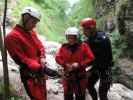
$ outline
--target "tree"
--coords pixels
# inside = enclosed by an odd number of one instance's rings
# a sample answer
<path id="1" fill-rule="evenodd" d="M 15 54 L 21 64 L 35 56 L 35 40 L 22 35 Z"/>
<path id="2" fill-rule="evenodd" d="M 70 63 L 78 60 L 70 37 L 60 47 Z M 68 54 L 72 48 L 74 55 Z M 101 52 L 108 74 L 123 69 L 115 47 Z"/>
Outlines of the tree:
<path id="1" fill-rule="evenodd" d="M 0 38 L 1 48 L 0 46 L 2 55 L 3 66 L 4 78 L 4 93 L 3 100 L 8 100 L 9 96 L 9 91 L 10 93 L 9 88 L 9 80 L 8 69 L 7 58 L 7 54 L 5 46 L 5 44 L 4 40 L 6 31 L 5 30 L 5 24 L 6 18 L 7 4 L 7 0 L 5 0 L 4 16 L 3 17 L 3 33 L 0 25 Z"/>
<path id="2" fill-rule="evenodd" d="M 69 18 L 68 24 L 72 26 L 79 26 L 79 23 L 82 18 L 89 17 L 95 17 L 95 16 L 94 1 L 92 0 L 79 0 L 79 2 L 78 2 L 71 7 L 71 10 L 68 17 L 69 17 L 68 20 Z"/>

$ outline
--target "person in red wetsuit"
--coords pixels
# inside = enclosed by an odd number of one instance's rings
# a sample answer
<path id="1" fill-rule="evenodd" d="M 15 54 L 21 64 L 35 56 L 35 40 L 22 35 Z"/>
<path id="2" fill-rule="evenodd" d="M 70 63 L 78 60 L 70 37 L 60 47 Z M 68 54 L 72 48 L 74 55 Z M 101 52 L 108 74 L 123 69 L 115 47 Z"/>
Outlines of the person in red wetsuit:
<path id="1" fill-rule="evenodd" d="M 59 49 L 59 50 L 56 54 L 55 61 L 62 66 L 64 70 L 63 84 L 64 90 L 64 100 L 74 100 L 73 94 L 75 94 L 75 96 L 76 100 L 85 100 L 85 96 L 86 82 L 86 70 L 87 64 L 91 62 L 94 58 L 93 54 L 90 49 L 88 45 L 86 43 L 82 43 L 78 42 L 79 31 L 78 30 L 76 27 L 71 27 L 67 29 L 65 33 L 66 37 L 66 38 L 68 42 L 63 44 Z"/>
<path id="2" fill-rule="evenodd" d="M 44 48 L 37 36 L 37 33 L 33 30 L 36 26 L 36 25 L 40 20 L 41 15 L 40 14 L 37 10 L 31 7 L 25 7 L 23 11 L 20 23 L 15 26 L 10 33 L 8 33 L 5 39 L 5 41 L 6 47 L 10 55 L 13 59 L 20 67 L 19 66 L 20 70 L 21 79 L 28 94 L 31 99 L 32 100 L 47 100 L 46 97 L 46 81 L 44 77 L 45 75 L 45 73 L 44 73 L 47 67 L 46 66 L 45 53 Z M 57 73 L 53 73 L 53 76 L 57 75 L 55 74 Z"/>

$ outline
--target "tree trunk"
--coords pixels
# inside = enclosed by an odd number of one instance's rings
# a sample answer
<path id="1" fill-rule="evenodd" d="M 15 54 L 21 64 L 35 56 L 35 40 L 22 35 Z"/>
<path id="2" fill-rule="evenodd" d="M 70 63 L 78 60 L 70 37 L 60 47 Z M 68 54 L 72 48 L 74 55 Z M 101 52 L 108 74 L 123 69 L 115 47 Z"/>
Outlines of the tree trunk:
<path id="1" fill-rule="evenodd" d="M 4 42 L 6 30 L 5 29 L 6 14 L 7 10 L 7 0 L 5 0 L 4 16 L 3 19 L 3 33 L 1 29 L 0 32 L 1 33 L 0 36 L 1 40 L 0 38 L 1 46 L 2 59 L 3 63 L 3 70 L 4 74 L 3 72 L 4 76 L 3 74 L 4 78 L 4 93 L 3 100 L 8 100 L 9 98 L 9 91 L 10 93 L 9 88 L 9 80 L 8 69 L 7 58 L 7 54 L 5 46 L 5 40 Z"/>

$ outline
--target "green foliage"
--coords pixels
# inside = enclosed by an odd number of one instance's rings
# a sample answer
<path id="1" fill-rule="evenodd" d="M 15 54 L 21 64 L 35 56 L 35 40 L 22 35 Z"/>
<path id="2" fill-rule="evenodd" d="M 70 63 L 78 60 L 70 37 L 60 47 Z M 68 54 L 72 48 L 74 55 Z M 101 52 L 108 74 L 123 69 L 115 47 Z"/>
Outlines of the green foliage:
<path id="1" fill-rule="evenodd" d="M 123 51 L 126 47 L 127 49 L 127 45 L 124 39 L 124 37 L 122 37 L 119 33 L 115 31 L 116 32 L 111 33 L 112 38 L 111 36 L 112 44 L 113 51 L 112 49 L 114 57 L 114 61 L 116 61 L 121 57 L 124 52 Z"/>
<path id="2" fill-rule="evenodd" d="M 69 2 L 66 0 L 20 0 L 22 1 L 18 0 L 17 3 L 16 7 L 13 7 L 12 10 L 13 23 L 15 23 L 19 21 L 20 20 L 20 16 L 19 16 L 22 10 L 25 6 L 32 6 L 40 10 L 41 14 L 42 14 L 42 18 L 40 22 L 37 27 L 38 32 L 46 37 L 47 37 L 48 40 L 59 41 L 64 41 L 65 37 L 64 36 L 64 32 L 67 27 L 71 26 L 75 26 L 79 27 L 79 22 L 81 19 L 89 16 L 90 17 L 94 17 L 93 0 L 87 0 L 89 1 L 83 0 L 81 0 L 71 7 L 70 6 Z"/>
<path id="3" fill-rule="evenodd" d="M 93 6 L 93 0 L 81 0 L 77 3 L 72 7 L 71 6 L 71 11 L 68 16 L 71 16 L 67 18 L 69 18 L 68 23 L 68 25 L 73 26 L 77 26 L 81 25 L 79 24 L 81 19 L 85 18 L 86 17 L 94 17 L 95 16 L 95 12 Z"/>
<path id="4" fill-rule="evenodd" d="M 0 94 L 2 94 L 4 89 L 3 83 L 2 82 L 4 81 L 1 81 L 0 84 Z"/>
<path id="5" fill-rule="evenodd" d="M 114 61 L 114 67 L 112 67 L 112 74 L 113 82 L 117 82 L 120 76 L 123 72 L 122 72 L 118 63 L 118 60 L 122 57 L 125 52 L 124 51 L 126 47 L 127 49 L 127 45 L 125 41 L 124 37 L 121 36 L 118 31 L 113 31 L 115 32 L 110 33 L 110 37 L 112 45 L 112 49 Z"/>
<path id="6" fill-rule="evenodd" d="M 99 30 L 103 30 L 103 26 L 104 18 L 102 17 L 98 19 L 97 20 L 97 27 Z"/>
<path id="7" fill-rule="evenodd" d="M 41 12 L 42 18 L 39 24 L 38 25 L 37 29 L 39 33 L 47 37 L 49 39 L 47 40 L 52 40 L 56 41 L 65 40 L 62 38 L 64 38 L 63 34 L 66 27 L 66 11 L 69 7 L 69 3 L 65 0 L 32 0 L 34 1 L 30 0 L 20 0 L 22 1 L 17 1 L 17 7 L 12 8 L 12 15 L 15 20 L 14 19 L 14 23 L 18 22 L 20 20 L 20 16 L 19 16 L 22 10 L 25 6 L 32 6 L 36 8 Z"/>
<path id="8" fill-rule="evenodd" d="M 0 17 L 3 13 L 4 5 L 4 0 L 0 0 Z"/>

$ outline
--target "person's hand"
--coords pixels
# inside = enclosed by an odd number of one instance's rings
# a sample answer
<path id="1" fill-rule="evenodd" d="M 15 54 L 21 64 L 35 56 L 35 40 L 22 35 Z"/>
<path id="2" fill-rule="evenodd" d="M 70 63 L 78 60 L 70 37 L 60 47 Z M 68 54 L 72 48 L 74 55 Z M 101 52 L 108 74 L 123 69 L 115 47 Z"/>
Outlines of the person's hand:
<path id="1" fill-rule="evenodd" d="M 73 70 L 72 65 L 68 63 L 64 65 L 67 67 L 67 71 L 70 72 Z"/>
<path id="2" fill-rule="evenodd" d="M 45 58 L 41 58 L 40 61 L 40 62 L 43 68 L 47 63 Z"/>
<path id="3" fill-rule="evenodd" d="M 71 64 L 68 63 L 64 65 L 68 68 L 71 67 Z"/>
<path id="4" fill-rule="evenodd" d="M 75 62 L 71 65 L 73 69 L 75 69 L 79 68 L 79 63 Z"/>
<path id="5" fill-rule="evenodd" d="M 41 66 L 37 61 L 33 61 L 31 62 L 30 62 L 28 66 L 29 66 L 30 69 L 36 71 L 40 70 Z"/>

